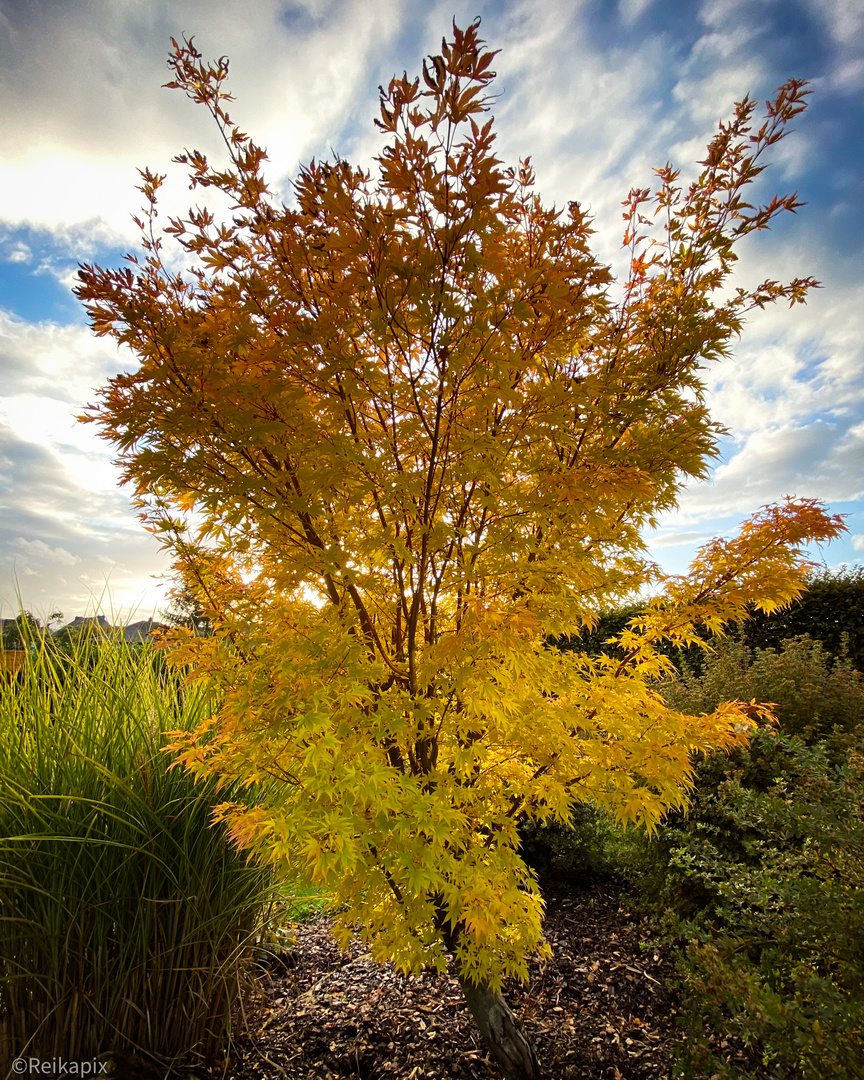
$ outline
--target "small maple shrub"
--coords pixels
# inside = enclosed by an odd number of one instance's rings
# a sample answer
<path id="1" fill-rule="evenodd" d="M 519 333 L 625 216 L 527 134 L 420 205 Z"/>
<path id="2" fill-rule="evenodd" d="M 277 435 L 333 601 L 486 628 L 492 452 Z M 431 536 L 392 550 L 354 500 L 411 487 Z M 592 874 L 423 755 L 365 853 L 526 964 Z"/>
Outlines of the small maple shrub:
<path id="1" fill-rule="evenodd" d="M 165 266 L 155 219 L 161 176 L 144 171 L 143 257 L 120 271 L 83 267 L 79 291 L 97 333 L 115 336 L 141 363 L 113 380 L 87 415 L 115 445 L 149 524 L 174 552 L 178 571 L 214 628 L 210 638 L 173 633 L 173 655 L 217 686 L 223 706 L 199 731 L 176 740 L 180 759 L 197 773 L 282 781 L 279 796 L 256 808 L 226 803 L 220 812 L 236 841 L 289 864 L 299 860 L 335 898 L 342 941 L 359 926 L 375 955 L 411 971 L 453 955 L 467 1000 L 507 1076 L 535 1076 L 536 1066 L 497 993 L 505 975 L 526 976 L 526 953 L 542 948 L 542 898 L 518 851 L 518 819 L 566 820 L 576 803 L 597 803 L 621 820 L 648 824 L 686 801 L 692 751 L 743 742 L 758 707 L 726 702 L 695 718 L 667 706 L 651 685 L 668 667 L 658 645 L 696 641 L 698 623 L 715 632 L 752 602 L 766 610 L 787 603 L 801 591 L 801 545 L 834 536 L 842 526 L 813 501 L 788 501 L 757 514 L 735 540 L 709 544 L 686 577 L 662 581 L 662 596 L 620 633 L 621 658 L 547 648 L 546 639 L 592 624 L 599 610 L 659 579 L 641 543 L 641 531 L 674 504 L 684 481 L 705 475 L 718 435 L 702 399 L 701 364 L 724 356 L 747 311 L 779 299 L 800 303 L 813 280 L 727 289 L 736 241 L 798 205 L 792 195 L 754 209 L 743 194 L 763 168 L 760 160 L 804 106 L 804 83 L 782 86 L 758 127 L 746 98 L 712 141 L 698 178 L 684 191 L 672 166 L 658 170 L 659 188 L 631 190 L 623 215 L 631 265 L 618 303 L 611 298 L 609 271 L 590 251 L 591 223 L 577 202 L 550 210 L 538 198 L 528 158 L 508 169 L 494 154 L 488 88 L 495 74 L 475 23 L 443 43 L 417 79 L 395 78 L 381 91 L 377 177 L 342 160 L 303 167 L 284 206 L 262 177 L 265 154 L 226 114 L 226 59 L 207 66 L 189 41 L 174 47 L 172 83 L 210 110 L 224 137 L 230 161 L 217 169 L 198 151 L 180 155 L 195 188 L 219 188 L 234 204 L 227 223 L 200 207 L 165 228 L 192 260 L 185 275 Z"/>

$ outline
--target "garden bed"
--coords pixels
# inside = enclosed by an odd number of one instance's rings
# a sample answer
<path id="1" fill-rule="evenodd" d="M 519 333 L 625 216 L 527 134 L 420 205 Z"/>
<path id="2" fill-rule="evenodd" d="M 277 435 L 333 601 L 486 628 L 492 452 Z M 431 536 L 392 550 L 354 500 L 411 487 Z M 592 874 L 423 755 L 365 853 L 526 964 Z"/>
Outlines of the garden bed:
<path id="1" fill-rule="evenodd" d="M 323 917 L 296 927 L 296 946 L 263 975 L 256 1011 L 248 1017 L 247 1033 L 237 1040 L 223 1067 L 211 1071 L 212 1080 L 385 1080 L 489 1080 L 501 1075 L 488 1059 L 454 978 L 429 974 L 408 978 L 372 961 L 362 942 L 355 941 L 346 955 L 340 952 L 329 931 L 331 920 Z M 615 880 L 606 879 L 586 889 L 548 890 L 545 929 L 554 954 L 545 966 L 533 960 L 529 986 L 509 985 L 506 994 L 535 1044 L 546 1077 L 556 1080 L 665 1080 L 672 1075 L 674 1053 L 684 1036 L 677 1022 L 680 1005 L 674 989 L 674 968 L 670 958 L 650 945 L 647 925 L 632 911 Z"/>

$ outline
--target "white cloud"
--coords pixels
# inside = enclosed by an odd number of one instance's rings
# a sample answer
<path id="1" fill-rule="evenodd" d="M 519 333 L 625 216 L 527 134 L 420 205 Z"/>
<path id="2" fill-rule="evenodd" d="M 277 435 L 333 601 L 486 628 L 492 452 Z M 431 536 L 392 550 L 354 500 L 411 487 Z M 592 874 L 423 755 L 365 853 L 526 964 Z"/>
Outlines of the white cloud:
<path id="1" fill-rule="evenodd" d="M 831 86 L 841 91 L 848 92 L 860 90 L 864 85 L 864 59 L 856 58 L 839 64 L 832 73 L 830 80 Z"/>
<path id="2" fill-rule="evenodd" d="M 6 12 L 13 29 L 10 61 L 0 85 L 5 107 L 0 142 L 0 216 L 12 225 L 28 224 L 63 232 L 72 224 L 98 231 L 118 244 L 135 236 L 129 215 L 139 206 L 137 166 L 166 171 L 174 153 L 193 145 L 221 160 L 225 153 L 217 130 L 205 111 L 186 100 L 181 92 L 161 89 L 170 76 L 165 64 L 171 38 L 190 33 L 207 60 L 228 52 L 231 59 L 230 89 L 239 99 L 230 112 L 245 126 L 245 118 L 255 118 L 254 135 L 271 153 L 270 177 L 294 174 L 298 162 L 338 144 L 343 126 L 366 96 L 374 101 L 374 84 L 369 85 L 370 68 L 399 28 L 397 0 L 370 6 L 347 2 L 281 4 L 267 0 L 243 8 L 201 0 L 154 0 L 144 5 L 127 0 L 83 0 L 73 5 L 17 7 Z M 191 199 L 185 183 L 179 182 L 166 192 L 165 211 L 183 212 Z M 291 32 L 292 19 L 302 32 Z"/>
<path id="3" fill-rule="evenodd" d="M 9 409 L 9 422 L 15 425 L 19 408 L 27 410 L 24 400 L 31 394 L 37 403 L 50 399 L 67 405 L 69 431 L 74 429 L 73 411 L 79 411 L 93 397 L 94 389 L 104 383 L 108 375 L 116 373 L 125 363 L 114 341 L 94 337 L 87 327 L 75 325 L 61 326 L 51 323 L 28 323 L 8 315 L 0 309 L 0 369 L 4 373 L 0 391 L 0 410 Z M 30 433 L 39 432 L 42 425 L 30 413 L 21 423 Z M 45 435 L 51 430 L 56 416 L 44 424 Z M 130 357 L 126 362 L 127 366 L 133 362 Z"/>
<path id="4" fill-rule="evenodd" d="M 78 274 L 78 267 L 75 265 L 57 265 L 47 261 L 40 264 L 37 273 L 45 273 L 53 277 L 63 290 L 69 293 L 81 283 Z"/>
<path id="5" fill-rule="evenodd" d="M 861 474 L 860 463 L 864 458 L 864 424 L 844 429 L 837 423 L 816 422 L 754 432 L 743 440 L 740 450 L 726 462 L 716 467 L 709 482 L 690 485 L 681 496 L 679 512 L 661 524 L 668 529 L 673 521 L 678 524 L 733 514 L 745 515 L 754 512 L 759 506 L 777 501 L 787 495 L 839 502 L 864 498 L 864 478 Z"/>
<path id="6" fill-rule="evenodd" d="M 159 552 L 157 542 L 143 530 L 125 492 L 120 490 L 110 448 L 97 438 L 92 426 L 79 424 L 74 417 L 94 395 L 93 390 L 123 366 L 114 344 L 93 338 L 84 327 L 27 324 L 0 314 L 0 532 L 0 604 L 6 613 L 17 608 L 15 579 L 27 578 L 26 603 L 31 609 L 47 612 L 59 606 L 75 615 L 96 601 L 105 589 L 107 564 L 109 593 L 121 608 L 139 606 L 148 613 L 163 602 L 164 590 L 150 575 L 168 570 L 168 559 Z M 67 574 L 57 575 L 60 568 L 72 568 L 74 577 Z"/>
<path id="7" fill-rule="evenodd" d="M 741 263 L 745 280 L 754 283 L 764 278 L 812 274 L 823 280 L 823 288 L 811 293 L 806 307 L 776 306 L 751 314 L 741 341 L 734 344 L 732 356 L 706 369 L 705 377 L 712 416 L 732 433 L 732 442 L 724 444 L 724 460 L 714 469 L 710 483 L 692 483 L 682 496 L 679 513 L 664 518 L 663 529 L 679 530 L 687 523 L 734 514 L 749 515 L 764 503 L 776 501 L 787 494 L 841 501 L 856 500 L 864 495 L 861 466 L 864 455 L 864 288 L 854 267 L 835 257 L 832 264 L 826 258 L 817 227 L 806 222 L 806 207 L 788 235 L 772 238 L 769 234 L 746 246 Z"/>
<path id="8" fill-rule="evenodd" d="M 745 0 L 708 0 L 699 7 L 699 18 L 709 31 L 698 38 L 680 69 L 681 73 L 672 91 L 673 97 L 684 108 L 694 124 L 700 128 L 701 147 L 694 146 L 692 141 L 675 148 L 675 154 L 694 161 L 693 151 L 704 148 L 706 136 L 711 138 L 719 120 L 728 118 L 735 102 L 764 80 L 767 66 L 757 50 L 749 47 L 758 25 L 758 20 L 753 21 L 752 5 Z"/>
<path id="9" fill-rule="evenodd" d="M 36 559 L 47 562 L 49 567 L 58 564 L 64 566 L 73 566 L 81 562 L 81 558 L 61 546 L 52 547 L 39 540 L 27 540 L 21 536 L 13 540 L 13 546 L 24 553 L 30 559 Z"/>
<path id="10" fill-rule="evenodd" d="M 697 531 L 665 532 L 661 530 L 645 538 L 651 549 L 659 549 L 684 545 L 691 547 L 695 545 L 701 545 L 712 539 L 712 533 L 703 530 Z"/>
<path id="11" fill-rule="evenodd" d="M 654 0 L 619 0 L 619 9 L 623 23 L 627 26 L 632 26 L 651 6 Z"/>
<path id="12" fill-rule="evenodd" d="M 864 31 L 864 0 L 808 0 L 808 5 L 815 16 L 820 19 L 824 19 L 835 41 L 842 45 L 857 46 L 860 51 Z"/>
<path id="13" fill-rule="evenodd" d="M 2 254 L 2 260 L 11 263 L 26 264 L 32 260 L 32 252 L 28 245 L 20 240 L 10 245 Z"/>

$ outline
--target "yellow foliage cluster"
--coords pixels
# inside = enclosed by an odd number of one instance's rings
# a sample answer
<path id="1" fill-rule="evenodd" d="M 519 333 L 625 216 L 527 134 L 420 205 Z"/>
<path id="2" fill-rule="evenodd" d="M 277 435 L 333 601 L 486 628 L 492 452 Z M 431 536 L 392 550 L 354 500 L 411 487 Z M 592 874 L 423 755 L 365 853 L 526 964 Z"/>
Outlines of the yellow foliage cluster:
<path id="1" fill-rule="evenodd" d="M 670 167 L 658 171 L 658 191 L 633 190 L 624 205 L 630 269 L 619 303 L 611 300 L 609 271 L 589 251 L 590 221 L 575 201 L 561 211 L 541 205 L 528 159 L 508 169 L 495 157 L 487 87 L 494 75 L 475 24 L 455 34 L 417 79 L 394 79 L 382 93 L 380 126 L 387 137 L 377 178 L 342 161 L 309 164 L 297 178 L 290 207 L 273 198 L 260 172 L 266 156 L 226 114 L 227 60 L 206 66 L 190 41 L 174 47 L 174 84 L 210 110 L 225 137 L 231 164 L 218 171 L 198 152 L 181 155 L 195 186 L 225 191 L 234 204 L 228 225 L 199 208 L 164 229 L 190 256 L 187 274 L 167 270 L 155 222 L 160 176 L 144 171 L 143 257 L 122 271 L 85 267 L 79 291 L 96 329 L 131 348 L 141 365 L 114 379 L 87 415 L 115 445 L 148 524 L 173 552 L 185 586 L 215 627 L 212 638 L 170 634 L 170 657 L 222 690 L 220 713 L 172 748 L 192 771 L 261 783 L 267 795 L 256 809 L 226 804 L 219 810 L 237 843 L 307 871 L 333 894 L 344 935 L 360 926 L 375 954 L 411 971 L 456 952 L 461 974 L 495 989 L 504 976 L 526 974 L 525 956 L 542 947 L 542 898 L 519 855 L 517 825 L 522 818 L 566 820 L 576 802 L 598 802 L 624 821 L 654 827 L 668 808 L 684 806 L 693 753 L 740 743 L 764 707 L 729 702 L 708 716 L 689 717 L 666 707 L 653 686 L 668 669 L 659 642 L 694 643 L 755 603 L 768 611 L 801 591 L 804 545 L 834 536 L 843 525 L 812 500 L 787 501 L 754 517 L 735 539 L 705 547 L 687 577 L 664 580 L 646 556 L 641 533 L 673 505 L 685 479 L 704 476 L 719 434 L 702 400 L 701 365 L 725 354 L 748 309 L 779 299 L 801 302 L 811 279 L 723 293 L 738 239 L 798 205 L 791 196 L 754 209 L 742 196 L 807 94 L 800 81 L 782 87 L 758 131 L 746 98 L 712 143 L 698 180 L 684 193 Z M 603 605 L 650 588 L 660 594 L 618 639 L 623 659 L 560 652 L 546 645 L 549 636 L 592 625 Z"/>

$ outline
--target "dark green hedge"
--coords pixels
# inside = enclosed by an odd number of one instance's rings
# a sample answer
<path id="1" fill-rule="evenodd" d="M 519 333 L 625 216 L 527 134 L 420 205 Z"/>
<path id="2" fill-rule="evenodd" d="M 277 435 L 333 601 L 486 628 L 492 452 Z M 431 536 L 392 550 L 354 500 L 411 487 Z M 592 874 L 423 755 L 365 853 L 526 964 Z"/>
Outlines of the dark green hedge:
<path id="1" fill-rule="evenodd" d="M 800 599 L 787 608 L 769 615 L 754 610 L 749 620 L 732 631 L 752 650 L 781 647 L 782 640 L 806 634 L 822 643 L 823 647 L 835 658 L 846 656 L 858 670 L 864 671 L 864 567 L 858 566 L 813 575 L 808 579 L 807 590 Z"/>
<path id="2" fill-rule="evenodd" d="M 864 671 L 864 567 L 858 566 L 812 574 L 807 581 L 807 590 L 800 599 L 785 609 L 769 615 L 754 609 L 747 622 L 729 627 L 729 636 L 744 643 L 752 655 L 759 649 L 780 649 L 784 640 L 805 635 L 821 643 L 826 651 L 835 659 L 847 657 L 858 670 Z M 607 639 L 618 634 L 641 609 L 640 605 L 628 605 L 617 610 L 601 613 L 597 628 L 549 639 L 549 643 L 561 649 L 576 649 L 594 655 L 604 652 L 615 652 L 615 648 L 606 644 Z M 661 650 L 680 668 L 686 667 L 700 674 L 703 670 L 702 653 L 698 648 L 680 650 L 668 645 Z"/>

